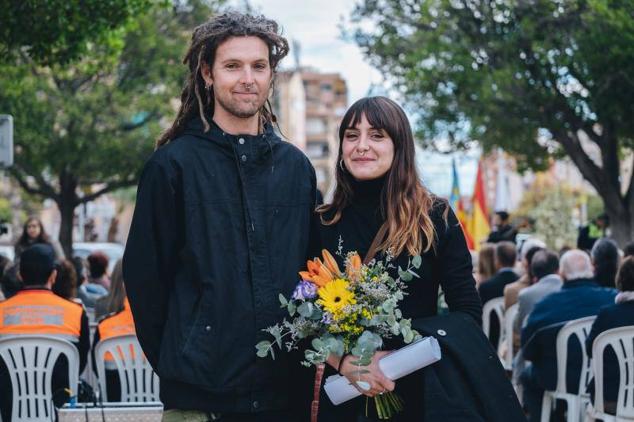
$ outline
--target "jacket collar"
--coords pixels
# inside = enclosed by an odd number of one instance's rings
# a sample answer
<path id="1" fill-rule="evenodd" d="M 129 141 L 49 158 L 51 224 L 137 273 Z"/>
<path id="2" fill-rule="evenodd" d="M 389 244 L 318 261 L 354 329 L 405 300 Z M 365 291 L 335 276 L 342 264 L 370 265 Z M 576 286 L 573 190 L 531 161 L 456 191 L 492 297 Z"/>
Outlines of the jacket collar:
<path id="1" fill-rule="evenodd" d="M 240 134 L 231 134 L 224 131 L 212 120 L 209 121 L 210 125 L 210 129 L 207 131 L 204 130 L 204 125 L 200 117 L 196 116 L 187 123 L 184 133 L 214 141 L 223 141 L 229 144 L 237 142 L 241 138 L 248 142 L 267 141 L 273 143 L 277 143 L 281 141 L 275 132 L 273 126 L 269 123 L 265 124 L 263 133 L 258 135 Z"/>
<path id="2" fill-rule="evenodd" d="M 580 279 L 569 280 L 564 282 L 561 289 L 565 289 L 581 287 L 600 287 L 598 284 L 591 279 L 580 278 Z"/>
<path id="3" fill-rule="evenodd" d="M 538 282 L 539 283 L 544 283 L 542 282 L 549 283 L 561 283 L 562 281 L 558 274 L 548 274 L 540 279 Z"/>

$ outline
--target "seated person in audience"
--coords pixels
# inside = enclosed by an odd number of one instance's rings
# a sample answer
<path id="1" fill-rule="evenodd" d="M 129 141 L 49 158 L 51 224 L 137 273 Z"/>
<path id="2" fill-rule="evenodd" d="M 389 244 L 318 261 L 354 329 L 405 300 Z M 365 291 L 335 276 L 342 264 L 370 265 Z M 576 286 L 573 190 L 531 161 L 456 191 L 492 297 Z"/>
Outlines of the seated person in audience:
<path id="1" fill-rule="evenodd" d="M 516 250 L 514 242 L 503 241 L 495 244 L 495 250 L 494 259 L 496 270 L 496 274 L 489 279 L 481 283 L 478 288 L 483 307 L 489 300 L 503 296 L 504 288 L 509 283 L 516 281 L 519 277 L 513 268 L 515 264 L 516 256 Z M 491 342 L 496 348 L 500 332 L 500 322 L 494 314 L 491 318 L 489 336 Z"/>
<path id="2" fill-rule="evenodd" d="M 126 296 L 122 273 L 122 265 L 120 259 L 113 269 L 111 288 L 109 295 L 102 298 L 97 302 L 96 310 L 104 309 L 106 314 L 99 322 L 94 335 L 93 344 L 95 345 L 104 340 L 113 337 L 136 334 L 133 318 L 128 300 Z M 121 397 L 120 382 L 113 357 L 108 352 L 105 356 L 106 382 L 107 394 L 108 401 L 120 401 Z M 96 371 L 95 351 L 95 347 L 93 346 L 92 357 L 94 370 Z"/>
<path id="3" fill-rule="evenodd" d="M 562 281 L 559 275 L 559 260 L 558 255 L 549 250 L 543 249 L 536 252 L 533 256 L 531 262 L 531 273 L 536 282 L 519 293 L 518 302 L 518 312 L 515 324 L 515 328 L 518 332 L 524 324 L 526 318 L 532 311 L 536 303 L 548 295 L 561 289 Z M 580 278 L 581 275 L 576 275 L 571 278 Z"/>
<path id="4" fill-rule="evenodd" d="M 85 367 L 90 344 L 88 320 L 82 306 L 58 296 L 51 291 L 57 274 L 55 267 L 55 253 L 52 247 L 46 244 L 36 244 L 26 249 L 20 256 L 19 273 L 24 286 L 16 295 L 0 303 L 0 337 L 22 335 L 45 335 L 58 336 L 69 341 L 76 346 L 79 352 L 80 362 L 79 372 L 81 373 Z M 0 358 L 0 409 L 2 420 L 11 421 L 12 389 L 7 364 Z M 59 406 L 65 401 L 64 390 L 68 385 L 68 360 L 61 356 L 54 366 L 52 388 L 55 404 Z"/>
<path id="5" fill-rule="evenodd" d="M 601 286 L 606 287 L 614 288 L 616 275 L 621 259 L 619 250 L 616 242 L 608 238 L 601 238 L 595 242 L 591 252 L 591 257 L 594 269 L 594 281 Z"/>
<path id="6" fill-rule="evenodd" d="M 520 291 L 534 283 L 533 279 L 530 272 L 530 265 L 532 258 L 537 251 L 545 248 L 545 244 L 537 239 L 530 239 L 523 243 L 519 253 L 519 257 L 521 262 L 522 274 L 519 279 L 506 285 L 503 292 L 505 309 L 507 309 L 517 302 L 517 299 Z"/>
<path id="7" fill-rule="evenodd" d="M 624 247 L 623 252 L 623 259 L 624 259 L 630 256 L 634 256 L 634 242 L 630 242 Z"/>
<path id="8" fill-rule="evenodd" d="M 81 304 L 83 303 L 77 297 L 77 277 L 75 267 L 71 261 L 64 259 L 57 266 L 57 275 L 52 288 L 52 291 L 59 296 L 71 301 Z"/>
<path id="9" fill-rule="evenodd" d="M 108 290 L 100 284 L 90 283 L 88 279 L 88 275 L 86 265 L 86 261 L 80 257 L 74 257 L 73 260 L 78 280 L 78 297 L 87 308 L 94 309 L 98 299 L 108 294 Z"/>
<path id="10" fill-rule="evenodd" d="M 103 252 L 97 251 L 90 254 L 87 259 L 89 268 L 89 275 L 88 282 L 94 284 L 100 285 L 109 291 L 111 282 L 108 276 L 107 271 L 109 260 L 107 256 Z"/>
<path id="11" fill-rule="evenodd" d="M 616 284 L 620 291 L 615 298 L 615 304 L 600 309 L 586 342 L 586 349 L 588 356 L 592 358 L 592 346 L 597 336 L 607 330 L 624 326 L 634 326 L 634 255 L 624 259 L 618 272 Z M 616 355 L 610 346 L 605 352 L 604 359 L 603 383 L 604 387 L 604 409 L 609 413 L 615 414 L 618 394 L 619 378 L 619 366 Z M 591 382 L 590 392 L 594 393 L 594 382 Z"/>
<path id="12" fill-rule="evenodd" d="M 489 279 L 495 274 L 495 263 L 494 259 L 495 249 L 495 245 L 487 243 L 484 243 L 480 248 L 478 252 L 477 267 L 476 273 L 474 277 L 476 281 L 476 286 Z"/>
<path id="13" fill-rule="evenodd" d="M 521 335 L 523 358 L 532 363 L 525 367 L 520 378 L 524 392 L 524 404 L 529 414 L 529 421 L 540 421 L 542 399 L 544 390 L 555 390 L 557 381 L 556 336 L 566 322 L 597 314 L 602 307 L 614 303 L 616 289 L 602 288 L 592 280 L 592 266 L 589 256 L 583 251 L 575 249 L 567 252 L 562 256 L 560 263 L 560 275 L 564 282 L 560 290 L 550 294 L 537 303 L 529 316 Z M 576 394 L 580 374 L 583 345 L 575 345 L 569 348 L 567 364 L 567 381 L 568 391 Z"/>

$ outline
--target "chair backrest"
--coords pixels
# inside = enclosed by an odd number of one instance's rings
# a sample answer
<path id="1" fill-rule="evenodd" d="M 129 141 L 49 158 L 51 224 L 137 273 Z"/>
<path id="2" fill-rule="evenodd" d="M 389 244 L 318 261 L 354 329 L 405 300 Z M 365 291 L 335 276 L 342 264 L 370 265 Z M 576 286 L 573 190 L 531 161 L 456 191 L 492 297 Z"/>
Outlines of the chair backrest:
<path id="1" fill-rule="evenodd" d="M 10 375 L 13 394 L 12 405 L 12 420 L 17 421 L 23 420 L 34 421 L 49 421 L 54 419 L 52 400 L 52 379 L 54 364 L 61 355 L 65 355 L 68 361 L 69 381 L 69 387 L 73 395 L 77 395 L 77 388 L 79 373 L 79 353 L 76 347 L 67 340 L 50 336 L 18 335 L 0 339 L 0 355 L 4 361 Z"/>
<path id="2" fill-rule="evenodd" d="M 598 335 L 593 344 L 592 349 L 593 360 L 592 367 L 595 377 L 595 399 L 594 408 L 599 412 L 604 413 L 603 380 L 603 354 L 608 346 L 612 347 L 617 357 L 619 365 L 620 378 L 617 402 L 616 417 L 634 418 L 634 326 L 625 326 L 608 330 Z"/>
<path id="3" fill-rule="evenodd" d="M 591 329 L 592 324 L 597 317 L 594 315 L 567 322 L 559 331 L 556 340 L 557 368 L 557 384 L 556 391 L 560 393 L 568 393 L 566 383 L 566 375 L 568 355 L 568 344 L 571 337 L 576 336 L 580 344 L 581 348 L 582 361 L 578 392 L 579 396 L 587 394 L 587 386 L 591 376 L 589 359 L 585 349 L 585 342 Z"/>
<path id="4" fill-rule="evenodd" d="M 513 347 L 514 339 L 513 333 L 514 323 L 518 313 L 519 307 L 518 303 L 515 303 L 508 308 L 504 313 L 503 337 L 506 344 L 506 355 L 504 361 L 505 369 L 509 370 L 512 369 L 513 358 L 514 356 L 514 351 Z"/>
<path id="5" fill-rule="evenodd" d="M 490 339 L 491 321 L 491 316 L 494 312 L 497 316 L 497 317 L 500 322 L 500 327 L 503 327 L 504 303 L 504 297 L 499 297 L 488 300 L 484 305 L 483 308 L 483 330 L 486 336 Z M 498 344 L 496 347 L 500 345 Z"/>
<path id="6" fill-rule="evenodd" d="M 135 335 L 127 335 L 109 338 L 99 342 L 95 346 L 95 357 L 100 388 L 103 399 L 107 401 L 105 366 L 106 353 L 110 356 L 116 367 L 120 381 L 122 402 L 154 402 L 159 401 L 159 380 L 145 356 Z"/>

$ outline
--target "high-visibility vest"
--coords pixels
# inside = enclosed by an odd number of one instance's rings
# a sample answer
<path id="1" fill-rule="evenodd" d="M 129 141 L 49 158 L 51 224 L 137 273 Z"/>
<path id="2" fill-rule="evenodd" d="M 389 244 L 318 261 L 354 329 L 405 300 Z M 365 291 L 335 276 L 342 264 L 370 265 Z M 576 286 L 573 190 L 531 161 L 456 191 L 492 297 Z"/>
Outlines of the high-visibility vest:
<path id="1" fill-rule="evenodd" d="M 66 338 L 71 341 L 77 341 L 81 333 L 81 321 L 83 309 L 81 305 L 58 296 L 48 289 L 28 289 L 22 290 L 9 299 L 0 303 L 0 336 L 15 335 L 54 335 Z"/>
<path id="2" fill-rule="evenodd" d="M 124 299 L 124 309 L 117 313 L 104 317 L 98 324 L 99 336 L 99 340 L 102 341 L 109 338 L 126 335 L 136 335 L 134 322 L 128 299 Z"/>
<path id="3" fill-rule="evenodd" d="M 97 328 L 100 342 L 113 337 L 136 334 L 133 317 L 127 297 L 124 301 L 124 309 L 117 313 L 104 317 L 98 324 Z M 106 362 L 106 369 L 113 369 L 112 364 L 114 360 L 113 356 L 109 352 L 104 355 L 104 359 Z"/>

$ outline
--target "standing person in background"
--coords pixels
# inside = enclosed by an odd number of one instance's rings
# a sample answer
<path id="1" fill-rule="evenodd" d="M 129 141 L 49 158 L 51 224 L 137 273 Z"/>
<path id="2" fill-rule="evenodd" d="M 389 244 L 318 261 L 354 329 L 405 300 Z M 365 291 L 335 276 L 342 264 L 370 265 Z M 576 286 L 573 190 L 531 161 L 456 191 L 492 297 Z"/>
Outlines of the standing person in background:
<path id="1" fill-rule="evenodd" d="M 15 245 L 15 249 L 16 265 L 22 252 L 34 244 L 48 244 L 55 250 L 56 259 L 60 260 L 66 258 L 60 244 L 49 236 L 46 232 L 40 219 L 33 216 L 27 219 L 24 225 L 22 233 Z"/>
<path id="2" fill-rule="evenodd" d="M 582 250 L 589 251 L 593 248 L 595 242 L 599 239 L 607 236 L 606 232 L 609 226 L 609 217 L 605 214 L 601 214 L 594 219 L 586 226 L 580 228 L 577 241 L 577 248 Z"/>
<path id="3" fill-rule="evenodd" d="M 614 288 L 616 276 L 620 261 L 620 253 L 617 245 L 612 239 L 602 238 L 596 241 L 591 251 L 591 257 L 594 270 L 594 281 L 601 286 L 606 287 Z"/>
<path id="4" fill-rule="evenodd" d="M 291 296 L 306 260 L 319 254 L 319 245 L 311 247 L 311 227 L 317 194 L 315 172 L 307 157 L 293 145 L 280 139 L 272 127 L 275 120 L 268 101 L 278 63 L 288 54 L 288 41 L 280 35 L 278 23 L 264 17 L 231 12 L 212 18 L 195 29 L 184 61 L 190 69 L 177 119 L 158 141 L 156 150 L 146 163 L 139 184 L 136 206 L 123 260 L 123 273 L 139 340 L 145 353 L 160 379 L 160 396 L 165 408 L 164 420 L 281 421 L 304 420 L 310 410 L 307 405 L 301 414 L 292 410 L 299 359 L 293 362 L 285 352 L 273 359 L 257 359 L 255 345 L 269 336 L 262 330 L 281 321 L 285 315 L 279 304 L 279 295 Z"/>
<path id="5" fill-rule="evenodd" d="M 496 243 L 504 241 L 515 242 L 517 234 L 517 230 L 513 226 L 509 224 L 509 216 L 508 212 L 504 211 L 497 211 L 494 216 L 493 221 L 493 229 L 489 236 L 487 240 L 488 243 Z"/>

